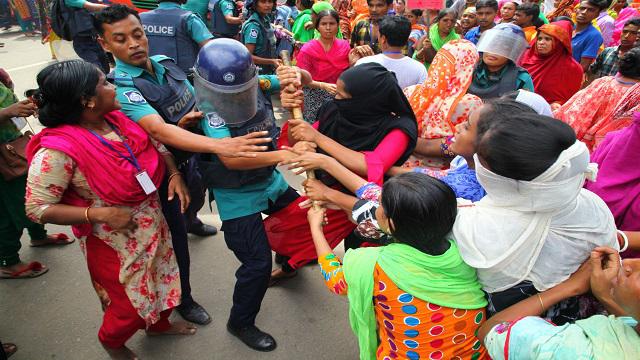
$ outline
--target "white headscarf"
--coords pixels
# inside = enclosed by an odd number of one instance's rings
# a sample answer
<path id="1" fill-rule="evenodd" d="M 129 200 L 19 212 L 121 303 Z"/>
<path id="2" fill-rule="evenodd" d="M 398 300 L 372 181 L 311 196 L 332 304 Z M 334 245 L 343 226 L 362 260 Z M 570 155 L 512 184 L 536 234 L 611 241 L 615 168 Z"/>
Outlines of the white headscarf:
<path id="1" fill-rule="evenodd" d="M 529 106 L 530 107 L 539 114 L 544 116 L 553 117 L 553 113 L 549 104 L 541 95 L 535 93 L 520 89 L 517 96 L 514 101 L 516 101 Z"/>
<path id="2" fill-rule="evenodd" d="M 483 167 L 475 154 L 476 173 L 478 180 L 488 194 L 483 199 L 472 206 L 460 207 L 453 232 L 464 261 L 478 270 L 478 277 L 485 291 L 492 293 L 505 290 L 527 279 L 541 292 L 567 279 L 589 256 L 591 250 L 598 246 L 608 246 L 618 249 L 614 218 L 606 205 L 598 196 L 582 188 L 587 175 L 595 176 L 598 168 L 589 162 L 589 154 L 586 145 L 578 141 L 560 154 L 554 164 L 532 181 L 519 181 L 498 175 Z"/>

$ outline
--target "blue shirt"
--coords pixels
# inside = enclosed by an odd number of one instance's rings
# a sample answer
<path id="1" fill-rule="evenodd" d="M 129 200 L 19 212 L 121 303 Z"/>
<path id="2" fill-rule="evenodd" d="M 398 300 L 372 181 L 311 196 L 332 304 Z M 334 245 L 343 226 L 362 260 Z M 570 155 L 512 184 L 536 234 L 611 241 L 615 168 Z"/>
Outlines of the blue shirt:
<path id="1" fill-rule="evenodd" d="M 470 41 L 476 45 L 478 45 L 477 44 L 482 33 L 479 26 L 476 26 L 468 31 L 465 35 L 464 37 L 465 39 Z"/>
<path id="2" fill-rule="evenodd" d="M 269 207 L 269 201 L 275 202 L 287 190 L 289 185 L 279 171 L 275 170 L 269 179 L 261 182 L 233 189 L 212 188 L 210 189 L 214 194 L 221 220 L 229 220 L 261 212 L 265 210 Z M 225 138 L 231 136 L 230 130 L 224 123 L 220 124 L 210 124 L 206 116 L 201 122 L 201 126 L 206 136 L 213 138 Z M 280 85 L 276 75 L 260 75 L 260 88 L 268 94 L 274 92 L 279 91 Z"/>
<path id="3" fill-rule="evenodd" d="M 589 24 L 584 30 L 575 34 L 572 39 L 572 53 L 574 58 L 578 63 L 583 58 L 595 59 L 598 55 L 598 51 L 603 42 L 603 38 L 601 34 L 593 25 Z"/>
<path id="4" fill-rule="evenodd" d="M 133 78 L 142 77 L 160 85 L 166 84 L 165 74 L 166 68 L 158 62 L 168 58 L 162 55 L 151 56 L 150 59 L 155 75 L 155 76 L 150 73 L 145 69 L 125 63 L 118 59 L 115 60 L 116 65 L 114 69 L 114 73 L 116 86 L 116 98 L 120 103 L 122 107 L 121 111 L 135 122 L 148 115 L 160 115 L 144 98 L 135 86 L 133 82 Z M 191 92 L 194 92 L 193 86 L 186 79 L 185 82 Z"/>
<path id="5" fill-rule="evenodd" d="M 201 19 L 206 21 L 207 17 L 209 1 L 207 0 L 187 0 L 185 4 L 182 5 L 182 8 L 193 12 L 201 17 Z"/>
<path id="6" fill-rule="evenodd" d="M 214 38 L 213 36 L 202 19 L 197 14 L 193 13 L 187 19 L 187 31 L 189 35 L 193 41 L 199 44 L 203 41 Z M 158 9 L 180 9 L 181 7 L 179 4 L 171 2 L 162 2 L 158 4 Z"/>

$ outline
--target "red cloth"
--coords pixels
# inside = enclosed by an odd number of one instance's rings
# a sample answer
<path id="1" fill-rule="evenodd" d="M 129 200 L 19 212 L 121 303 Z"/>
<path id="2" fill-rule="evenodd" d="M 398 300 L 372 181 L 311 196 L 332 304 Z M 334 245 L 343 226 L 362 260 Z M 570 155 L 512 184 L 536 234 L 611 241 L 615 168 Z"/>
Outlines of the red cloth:
<path id="1" fill-rule="evenodd" d="M 296 269 L 317 258 L 317 255 L 311 234 L 307 217 L 307 209 L 302 209 L 297 205 L 308 198 L 301 196 L 285 208 L 267 217 L 264 221 L 264 225 L 269 241 L 271 247 L 276 253 L 292 258 L 287 262 L 295 269 Z M 328 220 L 328 224 L 324 226 L 323 231 L 328 242 L 332 249 L 336 247 L 343 239 L 355 229 L 356 225 L 350 221 L 344 211 L 328 209 L 326 213 Z"/>
<path id="2" fill-rule="evenodd" d="M 403 131 L 399 129 L 394 129 L 385 136 L 375 149 L 374 151 L 367 151 L 363 152 L 367 166 L 367 181 L 381 185 L 384 179 L 384 175 L 398 160 L 404 152 L 410 141 L 409 136 Z M 277 144 L 279 148 L 286 146 L 290 146 L 288 140 L 288 121 L 282 127 L 280 136 Z M 318 130 L 319 121 L 311 125 Z"/>
<path id="3" fill-rule="evenodd" d="M 581 66 L 572 56 L 571 37 L 572 31 L 571 24 L 565 20 L 541 26 L 537 34 L 544 33 L 554 38 L 553 49 L 549 54 L 543 55 L 539 54 L 535 43 L 538 37 L 533 40 L 520 61 L 523 68 L 527 70 L 533 79 L 535 92 L 541 95 L 549 103 L 557 102 L 563 104 L 573 96 L 580 88 L 583 78 L 583 71 Z"/>
<path id="4" fill-rule="evenodd" d="M 90 276 L 96 287 L 105 291 L 108 296 L 108 303 L 104 312 L 103 321 L 98 333 L 98 337 L 101 343 L 110 348 L 121 348 L 138 330 L 147 328 L 144 319 L 140 317 L 130 301 L 123 286 L 119 280 L 120 261 L 116 251 L 95 236 L 90 235 L 86 242 L 86 257 Z M 151 331 L 160 332 L 168 330 L 171 325 L 168 319 L 173 309 L 169 309 L 160 313 L 160 320 L 147 329 Z"/>
<path id="5" fill-rule="evenodd" d="M 32 159 L 36 152 L 42 147 L 61 151 L 72 158 L 85 176 L 92 190 L 104 201 L 112 205 L 135 206 L 146 200 L 147 196 L 134 176 L 139 172 L 133 165 L 103 144 L 89 131 L 83 127 L 72 125 L 63 125 L 55 128 L 47 128 L 32 138 L 27 148 L 28 162 Z M 120 111 L 114 111 L 105 115 L 105 119 L 116 127 L 125 139 L 138 161 L 142 169 L 147 171 L 156 187 L 160 187 L 166 171 L 165 164 L 159 153 L 144 130 Z M 109 144 L 121 154 L 130 156 L 123 142 L 106 140 Z"/>
<path id="6" fill-rule="evenodd" d="M 365 159 L 367 166 L 367 179 L 369 182 L 373 182 L 379 185 L 382 185 L 386 171 L 391 168 L 402 155 L 409 144 L 410 138 L 405 132 L 399 129 L 395 129 L 388 133 L 373 151 L 364 151 Z"/>
<path id="7" fill-rule="evenodd" d="M 335 84 L 342 72 L 349 68 L 349 59 L 350 45 L 348 40 L 335 39 L 329 51 L 325 51 L 320 40 L 314 39 L 303 45 L 296 57 L 297 66 L 302 69 L 307 70 L 315 81 L 330 83 Z"/>

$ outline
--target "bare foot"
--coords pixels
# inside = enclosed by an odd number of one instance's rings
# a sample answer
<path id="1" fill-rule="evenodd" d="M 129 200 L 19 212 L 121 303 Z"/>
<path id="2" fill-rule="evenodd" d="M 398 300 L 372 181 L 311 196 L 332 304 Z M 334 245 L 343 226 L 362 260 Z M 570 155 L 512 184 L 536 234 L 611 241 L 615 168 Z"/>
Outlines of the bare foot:
<path id="1" fill-rule="evenodd" d="M 103 345 L 102 345 L 109 355 L 111 359 L 116 360 L 139 360 L 139 359 L 135 353 L 125 346 L 115 349 L 107 347 Z"/>
<path id="2" fill-rule="evenodd" d="M 193 324 L 189 322 L 183 321 L 178 321 L 172 323 L 170 328 L 163 332 L 146 331 L 147 335 L 151 336 L 174 335 L 194 335 L 197 331 L 197 327 Z"/>

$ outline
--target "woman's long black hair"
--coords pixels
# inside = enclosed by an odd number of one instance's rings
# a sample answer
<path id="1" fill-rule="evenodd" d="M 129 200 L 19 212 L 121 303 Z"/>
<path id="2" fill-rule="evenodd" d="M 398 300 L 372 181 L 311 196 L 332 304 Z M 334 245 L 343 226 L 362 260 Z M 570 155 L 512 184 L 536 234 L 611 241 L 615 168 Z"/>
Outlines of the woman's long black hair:
<path id="1" fill-rule="evenodd" d="M 457 213 L 456 196 L 452 189 L 442 181 L 421 173 L 410 172 L 392 178 L 385 182 L 382 192 L 381 203 L 386 216 L 392 221 L 391 234 L 397 242 L 409 245 L 425 253 L 432 255 L 441 255 L 450 247 L 446 236 L 452 229 Z"/>
<path id="2" fill-rule="evenodd" d="M 37 74 L 38 89 L 34 94 L 38 110 L 39 121 L 46 127 L 54 127 L 65 124 L 75 124 L 79 121 L 87 100 L 91 97 L 96 95 L 96 90 L 100 77 L 100 70 L 94 65 L 83 60 L 67 60 L 47 66 Z"/>

